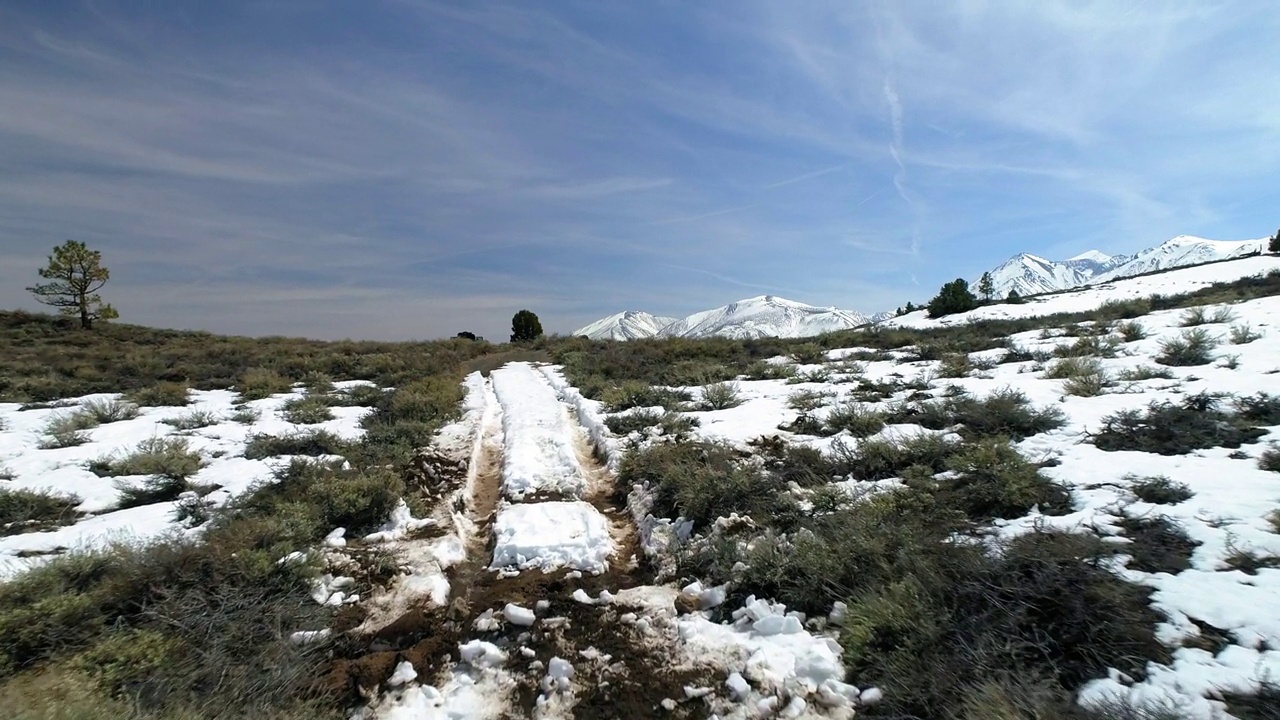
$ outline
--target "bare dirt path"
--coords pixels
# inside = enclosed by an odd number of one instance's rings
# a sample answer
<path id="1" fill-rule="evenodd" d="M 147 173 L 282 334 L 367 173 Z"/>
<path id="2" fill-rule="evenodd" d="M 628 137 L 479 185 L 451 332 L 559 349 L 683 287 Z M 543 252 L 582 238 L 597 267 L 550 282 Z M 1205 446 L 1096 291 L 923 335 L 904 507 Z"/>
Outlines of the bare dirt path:
<path id="1" fill-rule="evenodd" d="M 465 663 L 458 646 L 477 640 L 492 644 L 506 655 L 506 708 L 493 717 L 534 718 L 704 717 L 707 711 L 704 702 L 685 702 L 684 686 L 709 683 L 707 673 L 677 668 L 645 623 L 635 623 L 633 610 L 615 603 L 586 604 L 573 597 L 579 589 L 591 598 L 652 583 L 654 574 L 643 559 L 637 532 L 613 477 L 599 457 L 571 410 L 555 399 L 586 484 L 581 497 L 608 520 L 615 547 L 605 571 L 595 575 L 567 569 L 508 571 L 493 570 L 495 518 L 508 504 L 503 492 L 503 458 L 508 439 L 504 436 L 501 411 L 519 411 L 515 403 L 484 414 L 467 487 L 453 503 L 462 507 L 457 521 L 467 529 L 466 559 L 448 569 L 449 603 L 442 607 L 423 599 L 391 621 L 353 644 L 349 658 L 341 661 L 334 681 L 346 683 L 351 692 L 369 700 L 387 691 L 386 681 L 403 661 L 411 663 L 421 684 L 443 687 Z M 567 660 L 574 668 L 573 686 L 548 689 L 545 677 L 553 659 Z M 514 624 L 501 613 L 509 603 L 534 611 L 536 617 L 531 625 Z M 517 362 L 499 372 L 527 372 L 554 393 L 535 367 Z M 491 376 L 483 382 L 489 402 L 497 402 Z M 683 701 L 672 709 L 660 706 L 666 697 Z M 535 502 L 548 499 L 532 496 L 524 500 Z"/>

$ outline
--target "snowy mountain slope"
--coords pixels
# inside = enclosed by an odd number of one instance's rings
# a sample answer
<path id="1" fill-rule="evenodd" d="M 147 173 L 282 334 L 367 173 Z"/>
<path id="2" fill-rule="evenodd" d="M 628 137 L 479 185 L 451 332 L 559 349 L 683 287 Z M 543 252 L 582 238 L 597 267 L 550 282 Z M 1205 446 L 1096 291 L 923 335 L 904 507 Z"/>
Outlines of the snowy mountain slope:
<path id="1" fill-rule="evenodd" d="M 1273 270 L 1280 270 L 1280 256 L 1262 255 L 1224 262 L 1172 270 L 1159 274 L 1097 282 L 1057 294 L 1030 299 L 1022 304 L 1001 303 L 984 306 L 969 312 L 932 319 L 922 310 L 887 320 L 885 325 L 924 328 L 957 325 L 980 320 L 1034 317 L 1066 312 L 1087 311 L 1109 301 L 1148 297 L 1157 294 L 1175 294 L 1189 292 L 1217 282 L 1229 282 L 1245 277 L 1265 274 Z"/>
<path id="2" fill-rule="evenodd" d="M 625 340 L 646 337 L 720 337 L 743 338 L 774 337 L 805 337 L 854 327 L 872 322 L 873 318 L 855 312 L 832 307 L 813 306 L 770 295 L 764 295 L 738 301 L 722 307 L 695 313 L 683 319 L 664 318 L 638 311 L 629 311 L 609 316 L 577 330 L 572 334 L 597 339 Z"/>
<path id="3" fill-rule="evenodd" d="M 693 314 L 665 328 L 658 335 L 662 337 L 726 337 L 737 338 L 782 337 L 805 337 L 859 326 L 870 322 L 870 318 L 861 314 L 832 307 L 817 307 L 770 295 L 764 295 L 746 299 L 718 308 Z"/>
<path id="4" fill-rule="evenodd" d="M 592 339 L 625 340 L 652 337 L 665 327 L 678 321 L 678 318 L 656 316 L 643 311 L 625 311 L 607 317 L 592 323 L 574 332 L 574 336 L 585 336 Z"/>
<path id="5" fill-rule="evenodd" d="M 1150 272 L 1241 257 L 1265 250 L 1268 240 L 1262 239 L 1239 241 L 1218 241 L 1184 235 L 1173 238 L 1158 246 L 1144 250 L 1130 257 L 1122 264 L 1095 277 L 1091 282 L 1098 283 Z"/>
<path id="6" fill-rule="evenodd" d="M 1091 250 L 1064 261 L 1055 261 L 1027 253 L 1019 254 L 990 271 L 995 289 L 995 297 L 1002 298 L 1015 290 L 1023 296 L 1064 290 L 1092 283 L 1105 282 L 1119 278 L 1245 256 L 1264 248 L 1267 240 L 1219 241 L 1184 235 L 1173 238 L 1158 246 L 1130 255 L 1111 256 L 1096 250 Z"/>

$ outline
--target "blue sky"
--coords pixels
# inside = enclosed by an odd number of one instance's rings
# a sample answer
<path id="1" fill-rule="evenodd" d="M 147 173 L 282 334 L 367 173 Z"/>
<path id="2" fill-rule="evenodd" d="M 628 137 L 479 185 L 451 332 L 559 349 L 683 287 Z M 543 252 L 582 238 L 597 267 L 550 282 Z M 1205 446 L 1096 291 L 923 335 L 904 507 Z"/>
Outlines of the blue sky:
<path id="1" fill-rule="evenodd" d="M 1184 233 L 1228 240 L 1268 236 L 1280 222 L 1280 15 L 1269 2 L 1108 1 L 903 2 L 463 2 L 274 0 L 208 3 L 100 2 L 7 3 L 0 16 L 0 307 L 37 307 L 24 291 L 52 246 L 73 237 L 102 250 L 114 277 L 104 293 L 130 322 L 238 333 L 398 339 L 446 336 L 465 329 L 503 340 L 516 309 L 537 311 L 547 330 L 565 332 L 622 308 L 682 315 L 760 293 L 871 312 L 929 298 L 946 279 L 973 276 L 1022 250 L 1060 259 L 1091 248 L 1127 253 Z"/>

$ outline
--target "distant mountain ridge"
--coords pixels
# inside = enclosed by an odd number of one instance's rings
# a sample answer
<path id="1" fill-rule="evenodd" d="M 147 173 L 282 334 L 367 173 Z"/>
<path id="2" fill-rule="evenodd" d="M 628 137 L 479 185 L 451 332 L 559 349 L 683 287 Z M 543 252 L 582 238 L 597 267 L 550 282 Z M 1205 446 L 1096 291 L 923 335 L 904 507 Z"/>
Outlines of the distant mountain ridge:
<path id="1" fill-rule="evenodd" d="M 1155 247 L 1146 249 L 1132 255 L 1111 256 L 1096 250 L 1087 251 L 1068 260 L 1054 261 L 1027 253 L 1019 254 L 990 271 L 996 298 L 1005 298 L 1012 290 L 1023 296 L 1058 291 L 1163 270 L 1246 256 L 1265 250 L 1268 239 L 1221 241 L 1183 235 L 1173 238 Z"/>
<path id="2" fill-rule="evenodd" d="M 682 319 L 664 318 L 641 311 L 629 311 L 609 316 L 577 330 L 572 334 L 597 339 L 629 340 L 644 337 L 686 337 L 690 338 L 723 337 L 742 339 L 769 337 L 807 337 L 867 324 L 875 320 L 863 314 L 834 307 L 817 307 L 771 295 L 764 295 L 745 299 L 718 308 L 694 313 Z"/>

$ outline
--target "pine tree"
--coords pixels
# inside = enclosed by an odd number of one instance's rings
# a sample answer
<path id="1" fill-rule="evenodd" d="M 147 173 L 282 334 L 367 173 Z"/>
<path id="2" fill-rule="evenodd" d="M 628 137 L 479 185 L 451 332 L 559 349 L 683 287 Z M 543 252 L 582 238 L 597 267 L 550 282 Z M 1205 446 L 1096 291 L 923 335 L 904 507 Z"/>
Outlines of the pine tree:
<path id="1" fill-rule="evenodd" d="M 1021 304 L 1025 302 L 1016 289 L 1011 289 L 1006 298 L 1006 302 L 1012 304 Z"/>
<path id="2" fill-rule="evenodd" d="M 1268 246 L 1268 252 L 1275 254 L 1280 254 L 1280 230 L 1278 230 L 1274 236 L 1270 240 Z"/>
<path id="3" fill-rule="evenodd" d="M 995 291 L 993 280 L 989 272 L 984 272 L 979 281 L 978 286 L 979 293 L 984 301 L 989 301 L 993 298 Z"/>
<path id="4" fill-rule="evenodd" d="M 967 282 L 963 279 L 957 279 L 944 285 L 938 294 L 927 304 L 929 318 L 936 318 L 951 314 L 966 312 L 978 307 L 978 300 L 970 290 Z"/>
<path id="5" fill-rule="evenodd" d="M 530 341 L 542 336 L 543 330 L 538 317 L 532 312 L 528 310 L 522 310 L 513 315 L 511 342 L 523 342 Z"/>
<path id="6" fill-rule="evenodd" d="M 82 328 L 89 329 L 98 320 L 110 320 L 119 317 L 117 312 L 110 304 L 104 304 L 97 291 L 103 287 L 109 279 L 109 270 L 101 265 L 101 252 L 87 249 L 84 242 L 68 240 L 63 245 L 55 247 L 46 267 L 39 270 L 39 276 L 53 282 L 37 285 L 27 288 L 40 303 L 58 308 L 60 313 L 67 316 L 79 316 Z"/>

